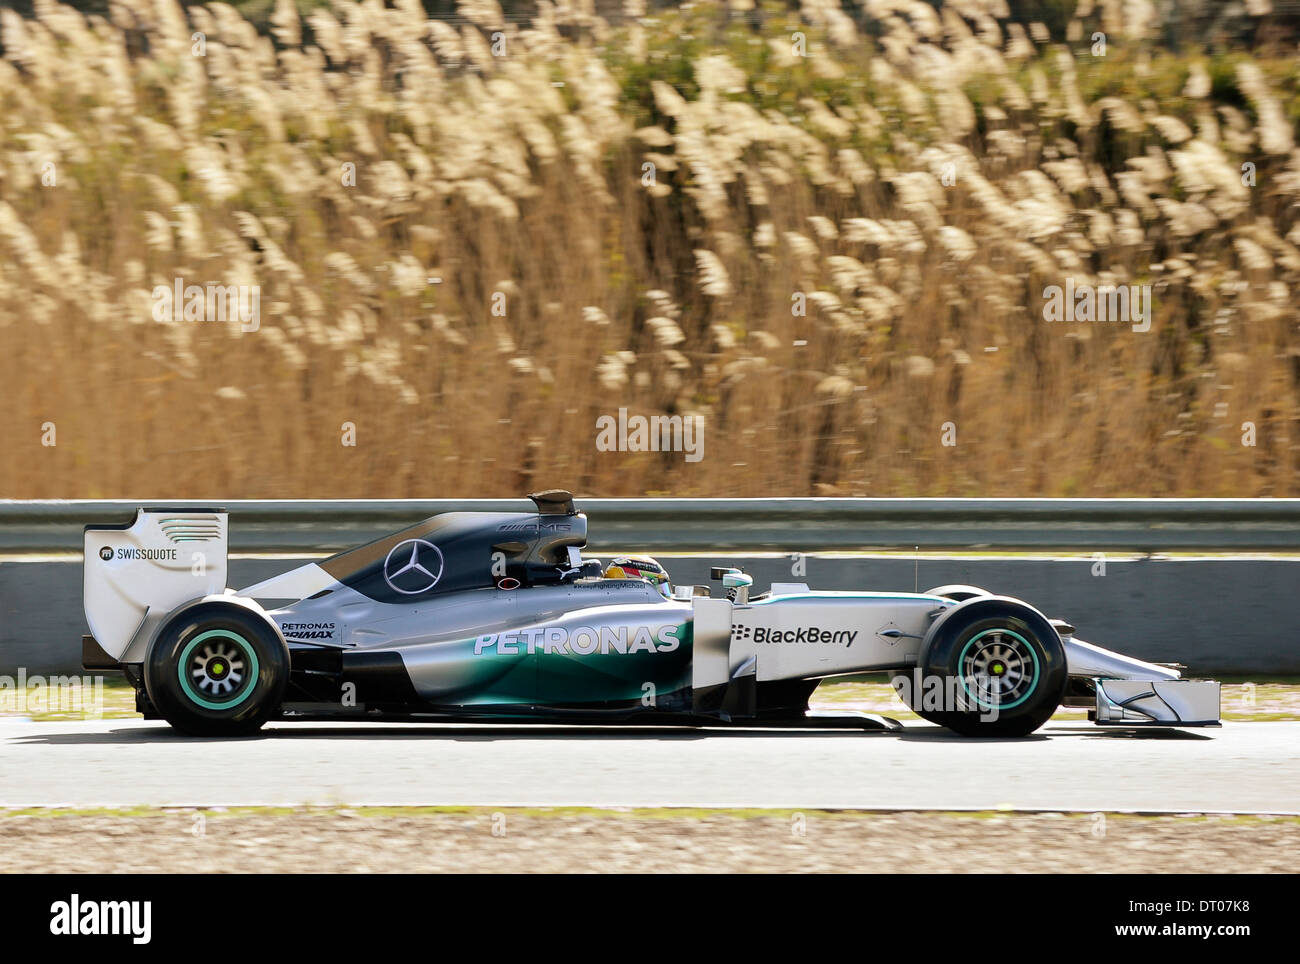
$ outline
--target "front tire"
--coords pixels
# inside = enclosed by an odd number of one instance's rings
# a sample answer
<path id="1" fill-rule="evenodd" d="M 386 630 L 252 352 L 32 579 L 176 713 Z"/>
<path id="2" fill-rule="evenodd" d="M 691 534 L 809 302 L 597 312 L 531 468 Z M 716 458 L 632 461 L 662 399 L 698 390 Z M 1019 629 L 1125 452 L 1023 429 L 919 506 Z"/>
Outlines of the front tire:
<path id="1" fill-rule="evenodd" d="M 280 706 L 289 674 L 289 654 L 285 642 L 266 621 L 244 607 L 211 602 L 180 613 L 164 626 L 151 646 L 144 666 L 144 681 L 150 700 L 169 724 L 187 734 L 197 736 L 241 736 L 254 734 Z"/>
<path id="2" fill-rule="evenodd" d="M 1069 675 L 1064 647 L 1055 629 L 1037 610 L 1015 600 L 997 597 L 976 597 L 954 608 L 932 631 L 918 659 L 925 678 L 940 678 L 945 702 L 940 709 L 927 711 L 923 717 L 965 736 L 1010 737 L 1026 736 L 1043 726 L 1061 704 Z"/>

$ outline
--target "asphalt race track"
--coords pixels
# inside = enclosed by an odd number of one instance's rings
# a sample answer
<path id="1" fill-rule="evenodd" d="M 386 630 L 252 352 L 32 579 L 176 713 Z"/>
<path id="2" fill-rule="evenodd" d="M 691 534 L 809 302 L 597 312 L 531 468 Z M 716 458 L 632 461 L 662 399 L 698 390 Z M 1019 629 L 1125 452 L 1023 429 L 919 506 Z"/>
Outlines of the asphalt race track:
<path id="1" fill-rule="evenodd" d="M 1020 809 L 1163 812 L 1300 812 L 1300 722 L 1226 723 L 1221 729 L 1120 731 L 1079 724 L 1055 724 L 1024 740 L 967 740 L 926 724 L 909 725 L 900 734 L 848 731 L 698 730 L 482 726 L 277 724 L 244 741 L 181 738 L 163 724 L 138 720 L 40 723 L 0 718 L 0 807 L 60 806 L 409 805 L 775 807 L 849 809 Z"/>

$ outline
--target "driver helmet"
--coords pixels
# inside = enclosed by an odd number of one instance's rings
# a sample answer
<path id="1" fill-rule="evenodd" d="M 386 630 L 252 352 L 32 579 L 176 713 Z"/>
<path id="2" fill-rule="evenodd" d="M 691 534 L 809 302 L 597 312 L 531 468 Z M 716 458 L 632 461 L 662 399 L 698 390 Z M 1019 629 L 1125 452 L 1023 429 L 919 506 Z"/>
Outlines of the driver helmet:
<path id="1" fill-rule="evenodd" d="M 671 585 L 669 576 L 665 568 L 650 556 L 621 556 L 612 560 L 605 570 L 603 576 L 608 579 L 642 579 L 652 583 L 665 598 L 671 598 Z"/>

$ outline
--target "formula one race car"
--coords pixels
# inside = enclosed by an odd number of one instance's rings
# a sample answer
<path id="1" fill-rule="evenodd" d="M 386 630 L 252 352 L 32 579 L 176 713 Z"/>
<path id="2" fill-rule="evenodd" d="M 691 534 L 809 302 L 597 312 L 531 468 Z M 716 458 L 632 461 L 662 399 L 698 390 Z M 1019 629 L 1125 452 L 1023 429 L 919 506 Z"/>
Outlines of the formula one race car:
<path id="1" fill-rule="evenodd" d="M 664 568 L 648 558 L 620 558 L 607 567 L 583 556 L 587 521 L 566 491 L 532 494 L 535 513 L 446 512 L 388 536 L 235 592 L 226 588 L 227 513 L 223 510 L 141 508 L 126 525 L 86 527 L 83 600 L 92 635 L 82 639 L 87 669 L 121 669 L 136 688 L 138 710 L 195 735 L 249 735 L 271 719 L 375 719 L 713 726 L 846 726 L 896 728 L 897 722 L 864 714 L 813 717 L 807 699 L 823 678 L 892 670 L 898 694 L 923 718 L 968 735 L 1021 736 L 1037 730 L 1061 704 L 1088 707 L 1098 725 L 1206 726 L 1219 722 L 1219 683 L 1182 679 L 1178 669 L 1134 659 L 1084 642 L 1062 621 L 1049 619 L 1025 602 L 966 586 L 945 586 L 923 593 L 811 591 L 806 585 L 780 583 L 751 596 L 751 577 L 734 567 L 711 570 L 723 593 L 702 586 L 671 586 Z"/>

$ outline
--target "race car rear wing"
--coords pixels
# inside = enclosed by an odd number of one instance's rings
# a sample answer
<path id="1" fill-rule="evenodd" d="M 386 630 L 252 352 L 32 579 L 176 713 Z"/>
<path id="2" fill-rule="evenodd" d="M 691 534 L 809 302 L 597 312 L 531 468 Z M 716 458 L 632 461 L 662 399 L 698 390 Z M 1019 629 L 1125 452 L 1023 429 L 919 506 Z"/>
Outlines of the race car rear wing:
<path id="1" fill-rule="evenodd" d="M 226 590 L 228 512 L 214 508 L 140 508 L 131 522 L 121 525 L 87 526 L 84 531 L 83 596 L 86 617 L 96 644 L 112 659 L 121 660 L 134 640 L 147 637 L 154 625 L 185 601 Z"/>

